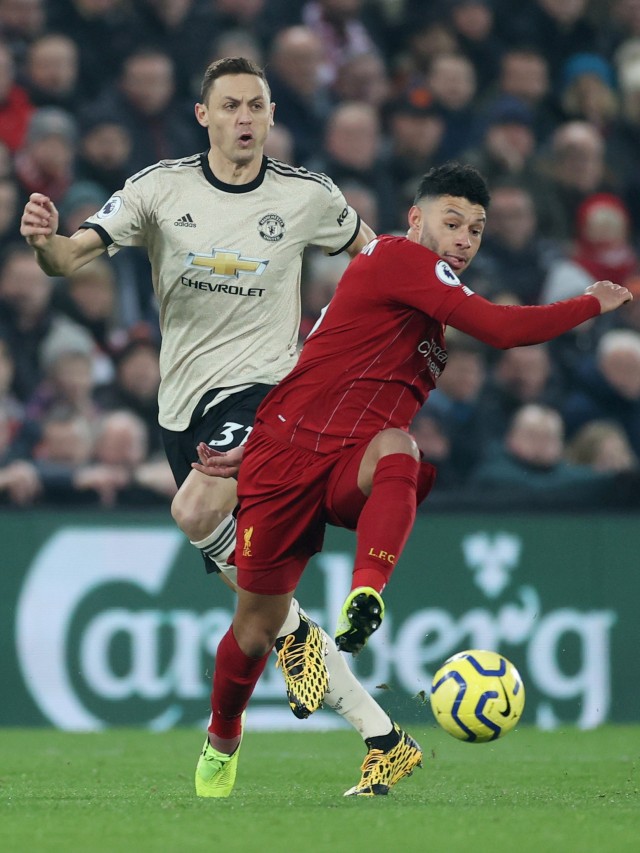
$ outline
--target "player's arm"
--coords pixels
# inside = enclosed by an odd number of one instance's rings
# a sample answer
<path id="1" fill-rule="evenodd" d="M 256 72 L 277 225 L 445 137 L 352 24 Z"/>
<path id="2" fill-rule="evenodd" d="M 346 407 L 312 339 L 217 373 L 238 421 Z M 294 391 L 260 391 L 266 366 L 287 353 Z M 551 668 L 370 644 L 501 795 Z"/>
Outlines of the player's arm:
<path id="1" fill-rule="evenodd" d="M 514 306 L 496 305 L 475 294 L 461 301 L 453 310 L 447 319 L 447 324 L 487 344 L 502 349 L 545 342 L 561 335 L 591 318 L 615 310 L 633 298 L 628 289 L 608 281 L 599 281 L 586 288 L 585 295 L 543 306 Z"/>
<path id="2" fill-rule="evenodd" d="M 364 221 L 360 220 L 360 225 L 359 230 L 355 238 L 350 245 L 346 248 L 346 252 L 353 258 L 372 240 L 376 237 L 376 234 Z"/>
<path id="3" fill-rule="evenodd" d="M 104 252 L 106 247 L 98 234 L 92 229 L 83 229 L 76 232 L 71 238 L 57 234 L 59 222 L 59 214 L 51 199 L 41 193 L 32 193 L 24 209 L 21 221 L 20 232 L 30 246 L 34 248 L 39 265 L 49 275 L 68 275 Z"/>

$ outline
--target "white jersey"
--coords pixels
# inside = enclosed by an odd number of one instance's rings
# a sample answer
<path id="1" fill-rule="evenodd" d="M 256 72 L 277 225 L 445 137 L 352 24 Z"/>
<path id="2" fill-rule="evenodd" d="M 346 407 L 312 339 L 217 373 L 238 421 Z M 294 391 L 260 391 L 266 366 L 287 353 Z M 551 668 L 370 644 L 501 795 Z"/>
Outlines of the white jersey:
<path id="1" fill-rule="evenodd" d="M 159 303 L 162 340 L 160 360 L 159 422 L 166 429 L 182 430 L 188 427 L 195 406 L 209 389 L 276 383 L 294 367 L 300 314 L 300 277 L 303 251 L 308 244 L 316 245 L 335 255 L 350 245 L 359 231 L 359 218 L 329 177 L 264 157 L 259 176 L 249 184 L 231 185 L 219 181 L 212 172 L 205 153 L 179 160 L 158 162 L 133 176 L 102 208 L 82 225 L 96 230 L 112 255 L 124 246 L 146 246 L 151 263 L 153 284 Z"/>

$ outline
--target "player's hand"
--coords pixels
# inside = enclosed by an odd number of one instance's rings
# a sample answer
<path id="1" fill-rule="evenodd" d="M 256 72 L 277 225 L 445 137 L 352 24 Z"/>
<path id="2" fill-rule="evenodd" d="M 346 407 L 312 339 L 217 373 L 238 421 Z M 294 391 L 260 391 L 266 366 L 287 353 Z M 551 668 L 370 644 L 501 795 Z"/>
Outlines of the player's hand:
<path id="1" fill-rule="evenodd" d="M 20 233 L 30 245 L 37 249 L 45 247 L 49 239 L 57 233 L 59 222 L 59 215 L 55 206 L 49 197 L 39 193 L 32 193 L 24 209 L 20 225 Z"/>
<path id="2" fill-rule="evenodd" d="M 595 296 L 599 300 L 601 313 L 602 314 L 615 310 L 625 303 L 633 300 L 633 295 L 627 288 L 609 281 L 598 281 L 586 288 L 585 293 Z"/>
<path id="3" fill-rule="evenodd" d="M 192 463 L 192 468 L 208 476 L 214 476 L 224 478 L 230 478 L 237 477 L 244 451 L 244 447 L 240 446 L 224 452 L 217 451 L 202 441 L 197 448 L 199 463 Z"/>

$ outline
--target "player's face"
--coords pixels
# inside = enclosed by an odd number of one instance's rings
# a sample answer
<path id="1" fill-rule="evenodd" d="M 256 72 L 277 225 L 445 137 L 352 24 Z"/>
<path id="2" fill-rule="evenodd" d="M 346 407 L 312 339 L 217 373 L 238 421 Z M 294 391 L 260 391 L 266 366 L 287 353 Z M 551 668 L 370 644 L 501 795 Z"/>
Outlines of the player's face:
<path id="1" fill-rule="evenodd" d="M 249 74 L 225 75 L 215 80 L 210 90 L 206 104 L 196 104 L 196 117 L 199 123 L 207 129 L 212 150 L 217 150 L 226 160 L 239 166 L 245 165 L 262 156 L 263 147 L 269 130 L 273 123 L 274 104 L 270 103 L 268 88 L 259 77 Z"/>
<path id="2" fill-rule="evenodd" d="M 486 220 L 486 213 L 483 206 L 471 202 L 463 197 L 445 195 L 421 200 L 419 204 L 412 207 L 409 212 L 409 239 L 422 245 L 434 252 L 447 262 L 456 273 L 464 271 L 469 265 L 479 249 Z"/>

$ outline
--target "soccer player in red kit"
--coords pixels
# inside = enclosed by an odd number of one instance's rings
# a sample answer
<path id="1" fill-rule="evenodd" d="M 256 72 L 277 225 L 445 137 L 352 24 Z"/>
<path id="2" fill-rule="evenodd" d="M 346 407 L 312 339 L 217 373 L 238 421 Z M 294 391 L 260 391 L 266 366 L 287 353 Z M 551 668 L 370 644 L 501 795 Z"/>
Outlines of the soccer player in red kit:
<path id="1" fill-rule="evenodd" d="M 297 584 L 310 557 L 321 549 L 326 522 L 357 530 L 357 541 L 352 590 L 342 609 L 335 643 L 344 651 L 357 653 L 380 623 L 384 609 L 381 594 L 401 554 L 413 524 L 418 503 L 428 494 L 435 470 L 421 462 L 418 448 L 407 430 L 446 365 L 445 327 L 449 325 L 494 347 L 505 348 L 548 341 L 596 315 L 616 309 L 632 297 L 627 289 L 611 282 L 595 282 L 582 296 L 545 306 L 495 306 L 463 285 L 458 276 L 468 267 L 480 245 L 490 197 L 484 179 L 471 167 L 448 163 L 425 174 L 409 213 L 408 237 L 378 236 L 349 265 L 328 308 L 306 341 L 296 367 L 268 394 L 258 410 L 254 428 L 245 449 L 238 484 L 240 506 L 235 558 L 238 568 L 239 602 L 232 625 L 219 644 L 213 681 L 208 761 L 218 762 L 217 775 L 228 796 L 233 785 L 243 712 L 264 667 Z M 363 779 L 352 793 L 375 795 L 394 781 L 371 753 L 363 766 Z M 403 733 L 407 749 L 419 747 Z"/>

